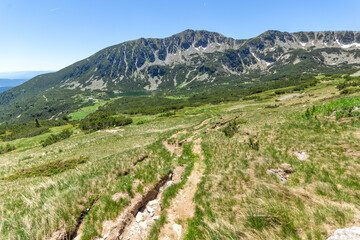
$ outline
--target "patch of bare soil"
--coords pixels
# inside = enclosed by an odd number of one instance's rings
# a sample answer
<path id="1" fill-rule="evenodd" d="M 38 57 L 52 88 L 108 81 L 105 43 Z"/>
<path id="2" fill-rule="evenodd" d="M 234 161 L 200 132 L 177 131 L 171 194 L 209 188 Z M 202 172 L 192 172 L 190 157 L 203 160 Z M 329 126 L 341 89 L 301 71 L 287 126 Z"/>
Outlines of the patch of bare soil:
<path id="1" fill-rule="evenodd" d="M 117 127 L 118 128 L 108 129 L 102 130 L 98 130 L 97 132 L 112 133 L 116 133 L 120 132 L 125 131 L 125 129 L 121 129 Z"/>
<path id="2" fill-rule="evenodd" d="M 207 124 L 207 123 L 212 119 L 210 118 L 205 120 L 199 125 L 194 127 L 194 129 L 198 129 Z"/>
<path id="3" fill-rule="evenodd" d="M 160 240 L 164 240 L 181 239 L 186 231 L 186 220 L 194 216 L 195 208 L 195 203 L 193 202 L 193 198 L 197 189 L 197 185 L 200 181 L 203 174 L 204 168 L 202 164 L 196 162 L 194 166 L 194 170 L 192 172 L 183 188 L 179 192 L 175 198 L 173 199 L 170 207 L 167 211 L 167 222 L 161 230 L 159 237 Z M 200 138 L 195 140 L 193 149 L 194 153 L 199 154 L 202 159 L 201 140 Z"/>
<path id="4" fill-rule="evenodd" d="M 165 147 L 170 153 L 172 155 L 181 156 L 182 154 L 182 150 L 178 145 L 176 142 L 172 143 L 170 143 L 166 140 L 165 140 L 162 142 Z"/>
<path id="5" fill-rule="evenodd" d="M 227 109 L 226 111 L 230 111 L 243 108 L 248 106 L 250 105 L 235 105 L 237 106 L 233 106 Z"/>
<path id="6" fill-rule="evenodd" d="M 187 132 L 185 129 L 184 131 L 180 131 L 174 134 L 166 140 L 165 140 L 162 142 L 165 147 L 170 153 L 172 155 L 181 156 L 182 154 L 182 150 L 181 145 L 187 141 L 189 141 L 189 139 L 186 139 L 180 142 L 177 139 L 177 137 L 181 134 L 186 134 Z M 190 140 L 191 142 L 191 139 Z"/>
<path id="7" fill-rule="evenodd" d="M 164 129 L 151 129 L 146 132 L 148 133 L 159 133 L 168 131 L 181 128 L 185 128 L 187 126 L 183 125 L 178 125 L 170 128 Z"/>
<path id="8" fill-rule="evenodd" d="M 281 101 L 287 100 L 293 98 L 294 97 L 298 97 L 302 95 L 300 94 L 287 94 L 289 95 L 285 95 L 279 98 L 278 100 Z"/>

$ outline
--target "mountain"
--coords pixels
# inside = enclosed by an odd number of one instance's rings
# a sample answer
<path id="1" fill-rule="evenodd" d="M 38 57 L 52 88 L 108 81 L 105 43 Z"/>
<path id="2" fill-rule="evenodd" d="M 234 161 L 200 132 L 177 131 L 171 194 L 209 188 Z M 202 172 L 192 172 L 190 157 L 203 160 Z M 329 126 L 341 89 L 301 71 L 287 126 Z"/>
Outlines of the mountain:
<path id="1" fill-rule="evenodd" d="M 7 121 L 17 116 L 19 121 L 27 116 L 45 118 L 50 118 L 62 112 L 71 110 L 81 103 L 73 97 L 79 94 L 88 94 L 93 91 L 100 91 L 110 93 L 122 93 L 138 91 L 191 91 L 217 87 L 225 84 L 231 87 L 239 87 L 245 84 L 275 80 L 283 76 L 299 73 L 332 73 L 353 70 L 360 67 L 360 32 L 348 31 L 303 32 L 291 33 L 276 31 L 268 31 L 254 38 L 243 40 L 233 39 L 214 32 L 187 30 L 167 38 L 161 39 L 152 38 L 129 41 L 106 48 L 83 60 L 75 63 L 57 72 L 40 75 L 23 84 L 4 93 L 0 94 L 0 122 Z M 51 104 L 56 103 L 56 109 Z"/>

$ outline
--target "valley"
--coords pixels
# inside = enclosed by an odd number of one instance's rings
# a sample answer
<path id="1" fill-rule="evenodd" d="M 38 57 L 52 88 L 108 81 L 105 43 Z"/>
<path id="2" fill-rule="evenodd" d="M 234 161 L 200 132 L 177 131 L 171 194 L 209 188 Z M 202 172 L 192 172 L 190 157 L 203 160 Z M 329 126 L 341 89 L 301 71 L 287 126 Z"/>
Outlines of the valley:
<path id="1" fill-rule="evenodd" d="M 351 77 L 346 74 L 313 75 L 302 83 L 265 89 L 231 101 L 215 101 L 209 104 L 209 97 L 203 100 L 180 97 L 176 94 L 166 96 L 169 101 L 163 101 L 164 96 L 120 96 L 95 100 L 103 103 L 72 110 L 69 120 L 64 117 L 53 125 L 43 120 L 38 120 L 43 130 L 37 129 L 33 121 L 22 127 L 38 130 L 31 136 L 13 135 L 21 125 L 2 131 L 0 146 L 14 146 L 0 155 L 0 239 L 325 239 L 332 235 L 336 229 L 359 226 L 360 209 L 358 203 L 360 197 L 359 180 L 360 143 L 359 139 L 360 95 L 358 90 L 358 77 Z M 42 142 L 52 135 L 57 136 L 66 130 L 71 131 L 70 135 L 43 147 Z M 92 121 L 101 111 L 105 114 L 104 123 Z M 134 106 L 145 103 L 139 112 Z"/>

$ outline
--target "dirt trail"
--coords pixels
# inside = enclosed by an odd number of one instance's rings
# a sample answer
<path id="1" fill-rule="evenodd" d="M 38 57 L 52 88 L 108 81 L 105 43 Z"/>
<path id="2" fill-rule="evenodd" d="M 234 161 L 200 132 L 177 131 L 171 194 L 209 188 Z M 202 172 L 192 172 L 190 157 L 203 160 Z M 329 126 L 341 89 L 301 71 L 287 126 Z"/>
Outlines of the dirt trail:
<path id="1" fill-rule="evenodd" d="M 188 132 L 185 130 L 181 131 L 180 131 L 174 134 L 170 137 L 162 142 L 165 147 L 171 154 L 171 155 L 175 155 L 178 156 L 182 155 L 182 149 L 177 139 L 178 135 L 182 134 L 186 134 Z"/>
<path id="2" fill-rule="evenodd" d="M 162 194 L 165 189 L 173 184 L 181 181 L 181 177 L 184 171 L 185 167 L 184 165 L 174 168 L 176 169 L 166 177 L 160 180 L 158 184 L 153 189 L 149 191 L 142 197 L 138 192 L 131 201 L 130 205 L 114 220 L 108 220 L 103 223 L 102 239 L 113 240 L 123 240 L 128 239 L 135 240 L 146 239 L 151 227 L 159 217 L 161 213 L 161 206 Z"/>
<path id="3" fill-rule="evenodd" d="M 194 127 L 194 129 L 198 129 L 207 124 L 207 123 L 212 119 L 210 118 L 205 120 L 199 125 Z"/>
<path id="4" fill-rule="evenodd" d="M 188 179 L 183 189 L 181 189 L 177 195 L 172 201 L 170 208 L 167 211 L 167 222 L 161 230 L 159 237 L 160 240 L 165 240 L 182 239 L 186 231 L 186 220 L 194 216 L 195 210 L 195 203 L 193 202 L 193 198 L 197 189 L 197 185 L 200 181 L 204 170 L 204 166 L 202 162 L 200 163 L 196 162 L 194 165 L 194 169 Z M 197 138 L 194 142 L 193 152 L 199 155 L 202 161 L 204 157 L 202 156 L 201 142 L 201 138 Z"/>

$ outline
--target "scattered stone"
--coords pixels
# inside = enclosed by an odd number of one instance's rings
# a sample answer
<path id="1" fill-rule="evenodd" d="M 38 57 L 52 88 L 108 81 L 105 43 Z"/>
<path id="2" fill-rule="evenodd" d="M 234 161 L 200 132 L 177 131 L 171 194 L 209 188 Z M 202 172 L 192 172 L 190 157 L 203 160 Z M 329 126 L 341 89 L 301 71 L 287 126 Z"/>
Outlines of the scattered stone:
<path id="1" fill-rule="evenodd" d="M 334 232 L 335 233 L 326 240 L 360 240 L 360 227 L 351 227 L 353 228 L 338 229 Z"/>
<path id="2" fill-rule="evenodd" d="M 267 173 L 271 175 L 275 175 L 282 183 L 285 183 L 288 179 L 288 174 L 292 173 L 294 170 L 291 166 L 290 164 L 284 163 L 280 166 L 283 168 L 271 169 L 267 170 Z"/>
<path id="3" fill-rule="evenodd" d="M 153 201 L 149 201 L 148 205 L 150 206 L 158 204 L 160 202 L 157 200 L 151 200 Z"/>
<path id="4" fill-rule="evenodd" d="M 137 212 L 139 213 L 136 215 L 136 222 L 140 222 L 141 221 L 143 217 L 141 212 Z"/>
<path id="5" fill-rule="evenodd" d="M 358 111 L 360 110 L 360 107 L 354 107 L 353 111 L 352 109 L 353 112 Z"/>
<path id="6" fill-rule="evenodd" d="M 153 213 L 155 210 L 152 208 L 148 206 L 146 208 L 149 213 Z"/>
<path id="7" fill-rule="evenodd" d="M 144 222 L 140 222 L 139 225 L 141 229 L 146 229 L 147 228 L 147 224 L 145 220 Z"/>
<path id="8" fill-rule="evenodd" d="M 296 151 L 294 151 L 295 156 L 301 161 L 307 160 L 308 156 L 306 152 Z"/>
<path id="9" fill-rule="evenodd" d="M 330 116 L 333 117 L 336 115 L 336 111 L 333 111 Z"/>
<path id="10" fill-rule="evenodd" d="M 172 228 L 173 228 L 174 232 L 175 231 L 179 238 L 181 237 L 182 227 L 182 226 L 178 224 L 174 224 Z"/>
<path id="11" fill-rule="evenodd" d="M 156 220 L 160 218 L 160 216 L 155 216 L 151 218 L 154 220 Z"/>

